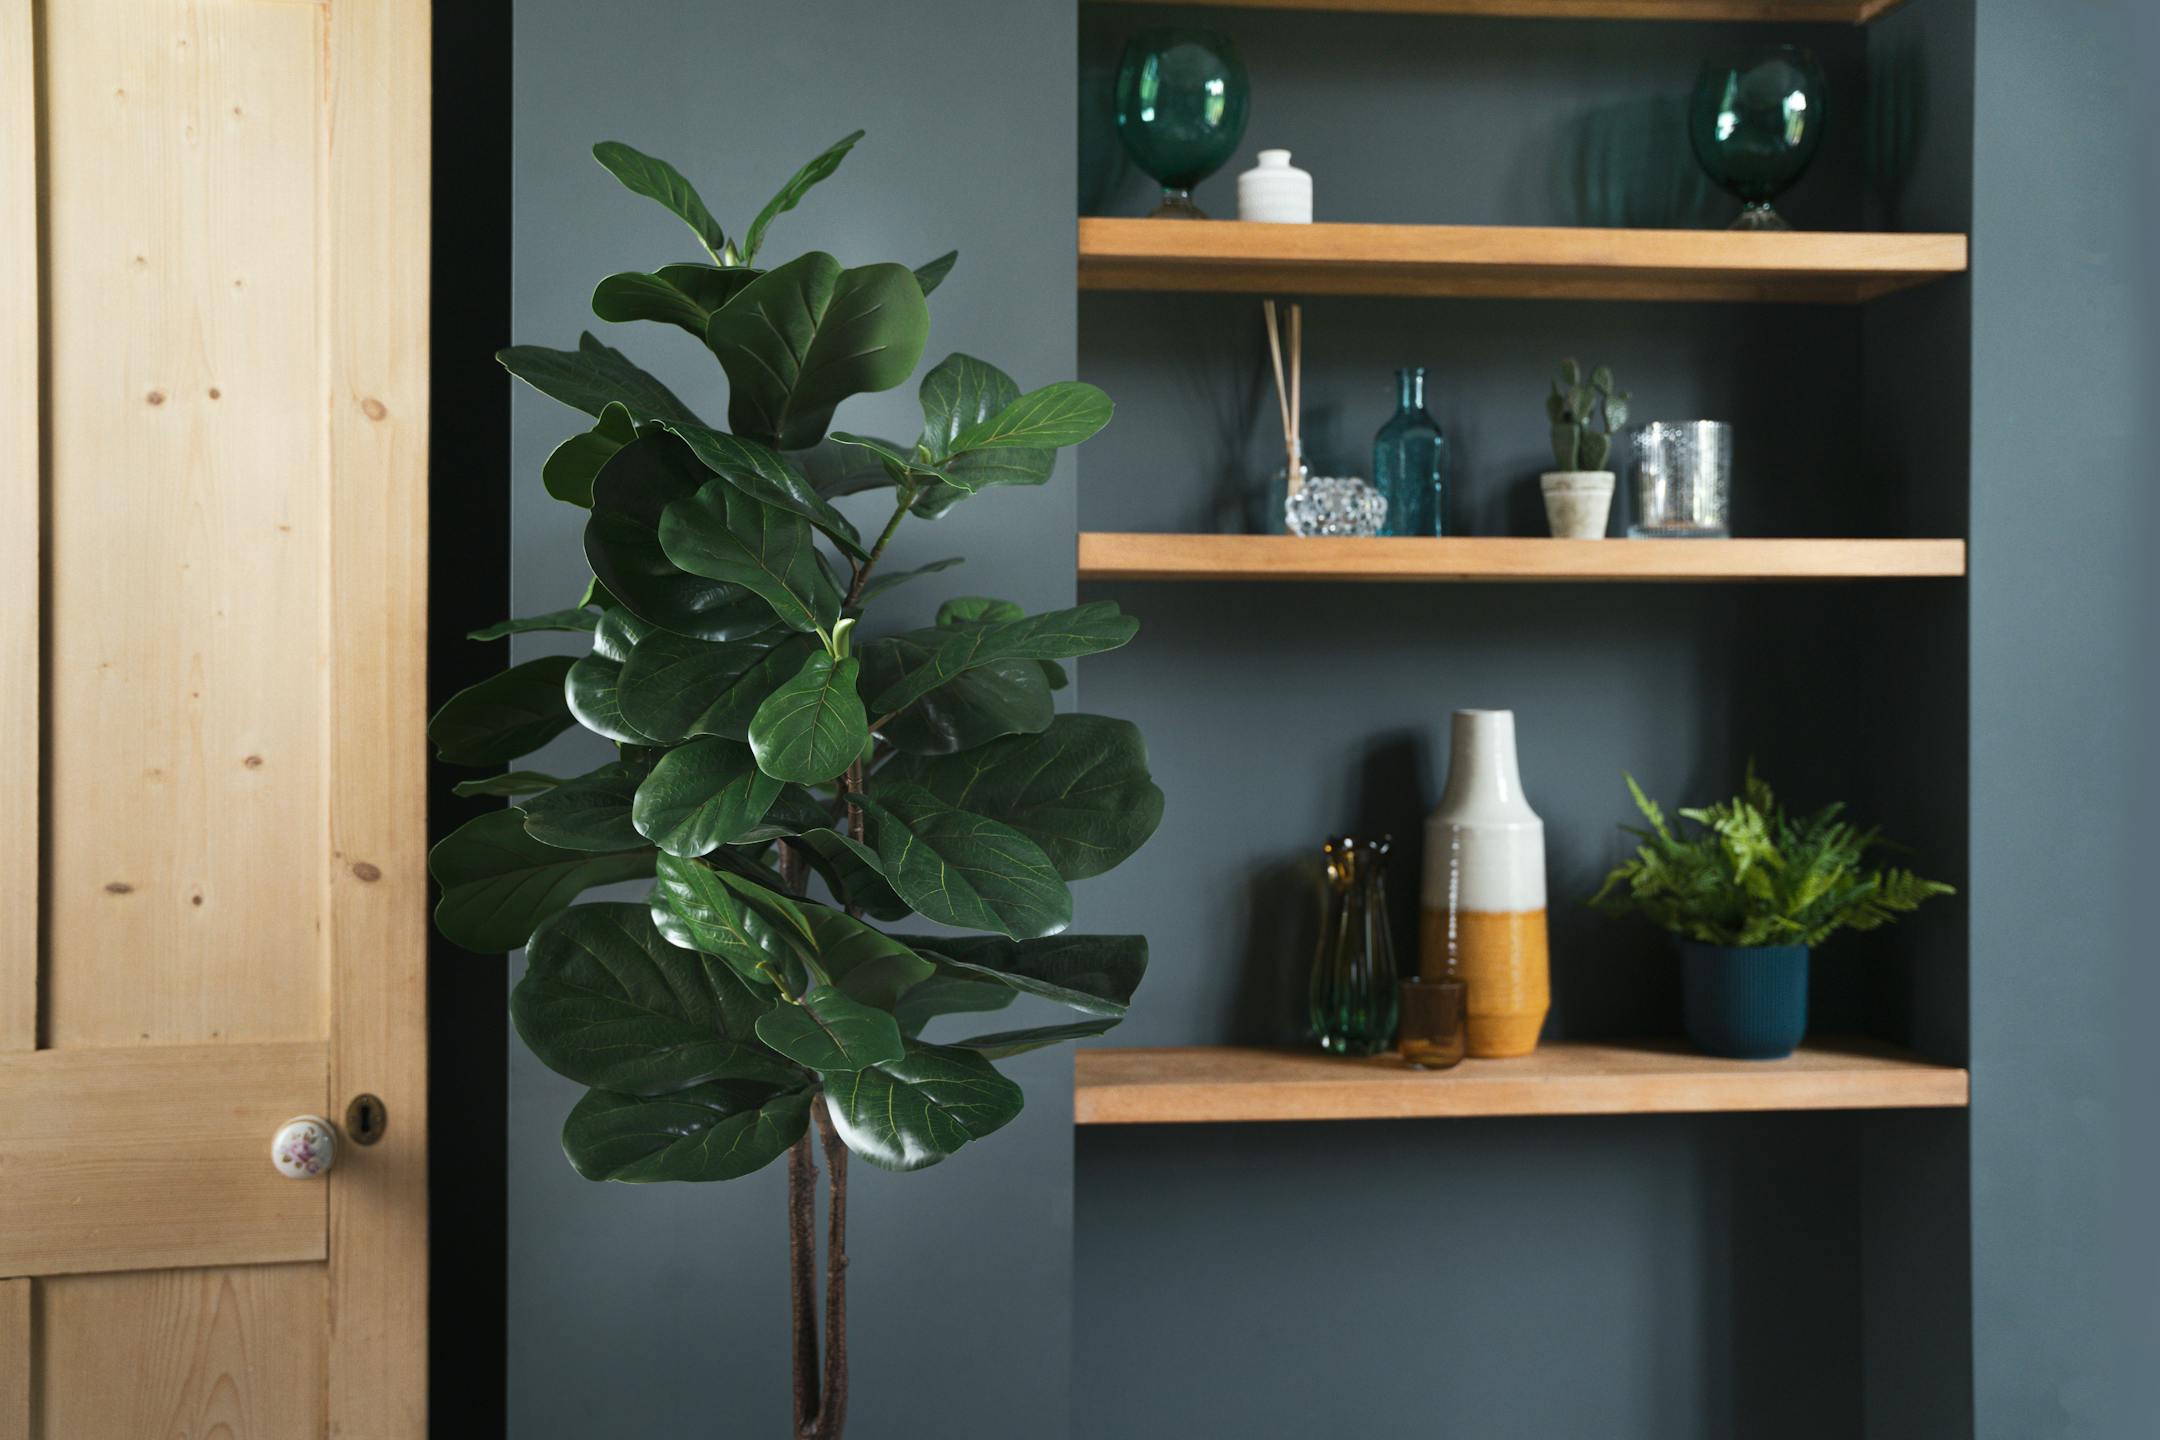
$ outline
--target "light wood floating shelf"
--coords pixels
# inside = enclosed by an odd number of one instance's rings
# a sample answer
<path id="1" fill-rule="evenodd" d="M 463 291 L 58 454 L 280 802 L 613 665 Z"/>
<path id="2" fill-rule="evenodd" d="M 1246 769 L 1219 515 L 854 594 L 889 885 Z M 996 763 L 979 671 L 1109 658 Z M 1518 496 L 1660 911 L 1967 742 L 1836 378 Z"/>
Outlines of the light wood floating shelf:
<path id="1" fill-rule="evenodd" d="M 1352 12 L 1473 16 L 1497 18 L 1778 22 L 1815 22 L 1862 24 L 1898 7 L 1904 0 L 1183 0 L 1188 3 L 1212 6 L 1339 13 Z"/>
<path id="2" fill-rule="evenodd" d="M 1855 303 L 1967 270 L 1968 239 L 1960 234 L 1832 233 L 1317 223 L 1307 225 L 1085 217 L 1078 221 L 1078 284 L 1084 290 L 1562 299 Z"/>
<path id="3" fill-rule="evenodd" d="M 1565 540 L 1522 537 L 1372 538 L 1150 533 L 1082 532 L 1078 538 L 1078 575 L 1081 580 L 1212 581 L 1777 581 L 1885 578 L 1955 578 L 1965 575 L 1965 542 L 1958 539 Z"/>
<path id="4" fill-rule="evenodd" d="M 1923 1062 L 1890 1047 L 1856 1040 L 1810 1044 L 1785 1061 L 1734 1061 L 1703 1056 L 1675 1046 L 1549 1043 L 1527 1058 L 1499 1061 L 1469 1060 L 1447 1071 L 1413 1071 L 1387 1056 L 1354 1061 L 1301 1051 L 1232 1047 L 1153 1049 L 1082 1049 L 1076 1053 L 1075 1121 L 1079 1124 L 1140 1124 L 1552 1115 L 1676 1113 L 1965 1107 L 1970 1086 L 1966 1070 Z"/>

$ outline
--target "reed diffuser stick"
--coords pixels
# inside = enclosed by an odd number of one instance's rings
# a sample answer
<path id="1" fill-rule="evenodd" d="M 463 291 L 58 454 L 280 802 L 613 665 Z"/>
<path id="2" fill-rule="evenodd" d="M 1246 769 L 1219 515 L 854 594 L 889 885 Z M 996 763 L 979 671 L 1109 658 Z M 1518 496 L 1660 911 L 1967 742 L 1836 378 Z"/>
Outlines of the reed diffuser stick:
<path id="1" fill-rule="evenodd" d="M 1263 306 L 1279 412 L 1286 448 L 1292 444 L 1295 428 L 1291 416 L 1281 353 L 1276 306 L 1274 300 L 1264 300 Z"/>
<path id="2" fill-rule="evenodd" d="M 1292 460 L 1289 475 L 1289 485 L 1293 492 L 1302 488 L 1297 463 L 1302 460 L 1301 424 L 1302 416 L 1302 306 L 1294 302 L 1289 308 L 1290 376 L 1289 404 L 1291 420 L 1290 445 Z"/>

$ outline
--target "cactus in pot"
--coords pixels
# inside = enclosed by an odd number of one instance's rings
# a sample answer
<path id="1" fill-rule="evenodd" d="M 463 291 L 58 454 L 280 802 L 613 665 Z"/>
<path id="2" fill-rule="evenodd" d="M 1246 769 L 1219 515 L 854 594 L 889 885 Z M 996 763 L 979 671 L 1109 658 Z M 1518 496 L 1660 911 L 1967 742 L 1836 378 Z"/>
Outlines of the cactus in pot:
<path id="1" fill-rule="evenodd" d="M 1550 527 L 1555 538 L 1592 539 L 1605 536 L 1615 476 L 1606 467 L 1614 433 L 1626 424 L 1629 396 L 1614 389 L 1611 368 L 1600 364 L 1591 371 L 1586 382 L 1576 359 L 1564 359 L 1545 402 L 1557 468 L 1540 477 Z M 1592 426 L 1602 420 L 1602 429 Z"/>

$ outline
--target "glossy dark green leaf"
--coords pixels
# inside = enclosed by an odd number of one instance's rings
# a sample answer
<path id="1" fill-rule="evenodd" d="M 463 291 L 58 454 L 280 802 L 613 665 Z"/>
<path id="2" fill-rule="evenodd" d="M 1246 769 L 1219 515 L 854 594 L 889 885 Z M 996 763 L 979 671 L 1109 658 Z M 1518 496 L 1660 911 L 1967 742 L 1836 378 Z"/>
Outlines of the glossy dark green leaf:
<path id="1" fill-rule="evenodd" d="M 958 252 L 954 249 L 915 269 L 913 273 L 922 294 L 927 297 L 940 285 L 950 272 L 957 260 Z"/>
<path id="2" fill-rule="evenodd" d="M 912 985 L 892 1008 L 905 1036 L 915 1038 L 933 1019 L 950 1014 L 994 1012 L 1009 1007 L 1020 992 L 1005 981 L 970 974 L 949 966 Z"/>
<path id="3" fill-rule="evenodd" d="M 811 188 L 831 176 L 851 149 L 866 133 L 858 129 L 830 146 L 801 168 L 762 209 L 747 232 L 742 248 L 742 259 L 746 264 L 754 260 L 761 247 L 765 233 L 774 219 L 796 207 Z"/>
<path id="4" fill-rule="evenodd" d="M 839 549 L 860 561 L 868 557 L 855 526 L 828 503 L 809 481 L 776 452 L 762 444 L 700 426 L 671 426 L 709 470 L 727 479 L 752 498 L 770 506 L 798 514 L 827 536 Z"/>
<path id="5" fill-rule="evenodd" d="M 497 765 L 530 753 L 570 727 L 574 720 L 565 698 L 565 680 L 574 662 L 569 656 L 547 656 L 515 665 L 450 697 L 427 726 L 429 739 L 443 760 L 460 765 Z"/>
<path id="6" fill-rule="evenodd" d="M 792 457 L 818 494 L 829 499 L 895 486 L 900 478 L 890 471 L 879 454 L 859 445 L 835 443 L 829 435 L 814 446 L 794 453 Z M 880 445 L 889 450 L 902 449 L 896 442 L 881 441 Z"/>
<path id="7" fill-rule="evenodd" d="M 918 784 L 948 804 L 999 820 L 1035 841 L 1067 882 L 1090 878 L 1121 864 L 1154 833 L 1163 812 L 1163 794 L 1149 776 L 1144 740 L 1131 722 L 1096 715 L 1068 714 L 1057 717 L 1042 734 L 1006 737 L 962 753 L 932 758 L 898 756 L 880 770 L 871 788 L 902 781 Z"/>
<path id="8" fill-rule="evenodd" d="M 759 502 L 725 479 L 710 479 L 694 496 L 668 504 L 660 520 L 659 539 L 667 560 L 688 573 L 740 587 L 760 596 L 780 622 L 797 631 L 829 631 L 840 614 L 841 593 L 813 543 L 813 529 L 800 515 Z"/>
<path id="9" fill-rule="evenodd" d="M 687 223 L 715 262 L 724 263 L 733 260 L 726 235 L 689 180 L 668 162 L 645 154 L 622 142 L 606 141 L 593 145 L 593 157 L 630 191 L 653 200 Z"/>
<path id="10" fill-rule="evenodd" d="M 660 419 L 698 424 L 698 418 L 660 382 L 588 332 L 582 335 L 578 351 L 561 351 L 535 346 L 513 346 L 497 352 L 497 360 L 511 373 L 548 396 L 598 418 L 610 404 L 621 404 L 637 422 Z"/>
<path id="11" fill-rule="evenodd" d="M 563 783 L 562 778 L 532 770 L 513 770 L 506 773 L 458 782 L 452 786 L 452 794 L 462 797 L 482 796 L 514 797 L 546 790 Z"/>
<path id="12" fill-rule="evenodd" d="M 1067 688 L 1070 682 L 1069 676 L 1064 667 L 1056 661 L 1044 659 L 1036 662 L 1043 674 L 1047 685 L 1053 692 Z"/>
<path id="13" fill-rule="evenodd" d="M 901 710 L 964 672 L 996 661 L 1058 659 L 1097 653 L 1122 646 L 1138 631 L 1138 620 L 1120 613 L 1115 602 L 1101 601 L 1017 620 L 972 624 L 941 632 L 926 661 L 907 671 L 901 678 L 873 695 L 870 706 L 880 714 Z"/>
<path id="14" fill-rule="evenodd" d="M 806 1131 L 812 1094 L 807 1088 L 780 1092 L 748 1082 L 718 1080 L 666 1095 L 641 1098 L 594 1089 L 572 1109 L 562 1132 L 565 1154 L 583 1178 L 634 1183 L 731 1180 L 749 1174 L 785 1154 Z"/>
<path id="15" fill-rule="evenodd" d="M 999 368 L 974 357 L 957 352 L 947 356 L 923 376 L 918 393 L 925 420 L 921 444 L 938 460 L 952 454 L 959 436 L 994 417 L 1020 397 L 1019 386 Z"/>
<path id="16" fill-rule="evenodd" d="M 908 477 L 910 483 L 943 482 L 946 478 L 936 467 L 890 441 L 841 431 L 832 431 L 827 438 L 832 444 L 859 448 L 876 457 L 890 474 L 896 471 Z"/>
<path id="17" fill-rule="evenodd" d="M 798 989 L 803 956 L 809 949 L 806 920 L 799 931 L 783 915 L 748 903 L 742 890 L 727 877 L 697 860 L 661 855 L 655 865 L 656 883 L 651 900 L 651 916 L 659 931 L 674 944 L 721 958 L 753 986 L 771 985 L 776 973 Z"/>
<path id="18" fill-rule="evenodd" d="M 467 633 L 467 640 L 487 642 L 518 634 L 542 632 L 569 633 L 590 633 L 597 628 L 599 617 L 597 612 L 580 607 L 502 621 Z"/>
<path id="19" fill-rule="evenodd" d="M 667 265 L 654 272 L 619 272 L 603 279 L 592 294 L 591 307 L 598 318 L 613 323 L 647 320 L 676 325 L 702 340 L 711 315 L 762 272 L 745 266 Z"/>
<path id="20" fill-rule="evenodd" d="M 894 782 L 881 787 L 877 797 L 860 800 L 868 822 L 869 838 L 895 891 L 918 912 L 943 924 L 1023 938 L 1053 935 L 1071 923 L 1071 897 L 1052 863 L 1032 841 L 1007 825 L 954 808 L 920 786 Z"/>
<path id="21" fill-rule="evenodd" d="M 1102 390 L 1084 382 L 1063 380 L 1027 393 L 1003 407 L 997 414 L 967 427 L 951 442 L 950 453 L 998 448 L 1057 448 L 1079 444 L 1101 430 L 1111 420 L 1114 406 Z"/>
<path id="22" fill-rule="evenodd" d="M 808 784 L 824 783 L 840 775 L 863 753 L 868 742 L 867 716 L 856 686 L 861 663 L 854 655 L 837 661 L 822 648 L 809 654 L 796 674 L 771 693 L 756 711 L 749 728 L 749 744 L 760 770 L 779 779 Z"/>
<path id="23" fill-rule="evenodd" d="M 1014 942 L 994 936 L 898 936 L 892 937 L 939 965 L 937 978 L 923 983 L 924 987 L 950 977 L 1001 984 L 1070 1007 L 1092 1017 L 1122 1017 L 1146 971 L 1148 949 L 1144 936 L 1061 935 L 1053 938 Z"/>
<path id="24" fill-rule="evenodd" d="M 1056 713 L 1046 679 L 1035 661 L 1000 662 L 965 672 L 899 713 L 880 733 L 906 754 L 945 754 L 979 745 L 1007 734 L 1040 732 L 1050 724 Z M 948 632 L 933 629 L 880 638 L 863 644 L 858 650 L 863 662 L 862 691 L 873 694 L 900 681 L 903 675 L 926 664 Z"/>
<path id="25" fill-rule="evenodd" d="M 807 904 L 801 910 L 812 931 L 818 964 L 830 978 L 834 987 L 850 998 L 883 1011 L 890 1011 L 911 987 L 935 974 L 935 965 L 903 943 L 843 912 Z"/>
<path id="26" fill-rule="evenodd" d="M 978 623 L 1018 621 L 1025 618 L 1025 611 L 1015 602 L 987 597 L 972 596 L 947 599 L 936 612 L 934 623 L 938 628 L 957 628 Z"/>
<path id="27" fill-rule="evenodd" d="M 636 437 L 636 425 L 627 406 L 612 402 L 604 407 L 592 428 L 570 437 L 557 446 L 542 467 L 543 486 L 553 498 L 590 509 L 594 478 L 616 451 Z"/>
<path id="28" fill-rule="evenodd" d="M 646 843 L 631 821 L 633 799 L 649 765 L 618 760 L 531 798 L 522 805 L 528 835 L 560 850 L 615 851 L 635 849 Z"/>
<path id="29" fill-rule="evenodd" d="M 719 735 L 738 740 L 747 739 L 750 721 L 767 695 L 798 671 L 807 655 L 823 652 L 815 636 L 775 629 L 734 642 L 709 642 L 659 631 L 641 640 L 624 667 L 620 683 L 624 720 L 663 743 L 674 743 L 701 735 Z"/>
<path id="30" fill-rule="evenodd" d="M 860 597 L 865 604 L 886 592 L 914 579 L 947 570 L 963 563 L 963 557 L 948 557 L 904 571 L 879 570 L 864 586 Z"/>
<path id="31" fill-rule="evenodd" d="M 729 967 L 709 956 L 675 946 L 659 934 L 642 904 L 576 905 L 544 921 L 530 936 L 524 975 L 511 995 L 511 1014 L 522 1040 L 547 1067 L 580 1083 L 626 1094 L 651 1096 L 722 1077 L 787 1087 L 800 1082 L 800 1074 L 757 1042 L 754 1026 L 776 1000 L 774 991 L 748 987 Z"/>
<path id="32" fill-rule="evenodd" d="M 719 737 L 703 737 L 667 752 L 637 787 L 633 815 L 636 830 L 673 857 L 696 857 L 746 838 L 765 815 L 782 788 L 781 782 L 761 771 L 744 743 Z"/>
<path id="33" fill-rule="evenodd" d="M 949 1048 L 971 1051 L 990 1059 L 1004 1058 L 1069 1041 L 1099 1036 L 1114 1028 L 1120 1021 L 1116 1018 L 1097 1018 L 1060 1025 L 1037 1027 L 979 1035 L 948 1042 Z"/>
<path id="34" fill-rule="evenodd" d="M 756 1021 L 756 1035 L 767 1046 L 799 1064 L 826 1073 L 857 1070 L 867 1065 L 900 1058 L 903 1041 L 891 1014 L 856 1001 L 830 986 L 816 986 L 807 991 L 797 1004 L 777 1004 Z"/>
<path id="35" fill-rule="evenodd" d="M 853 1152 L 883 1169 L 908 1172 L 936 1163 L 1009 1122 L 1020 1113 L 1025 1099 L 1019 1087 L 977 1054 L 910 1041 L 902 1058 L 866 1069 L 837 1073 L 826 1078 L 826 1104 L 834 1127 Z"/>
<path id="36" fill-rule="evenodd" d="M 904 382 L 919 361 L 929 320 L 918 283 L 906 267 L 885 263 L 845 270 L 831 255 L 813 252 L 767 272 L 712 316 L 705 339 L 729 375 L 731 431 L 793 450 L 807 448 L 822 437 L 838 404 L 852 395 L 889 389 Z"/>
<path id="37" fill-rule="evenodd" d="M 670 503 L 694 496 L 712 477 L 683 441 L 671 433 L 657 432 L 630 443 L 608 461 L 594 483 L 593 513 L 585 532 L 585 553 L 598 581 L 628 609 L 651 624 L 674 633 L 714 641 L 736 640 L 774 628 L 770 606 L 749 590 L 684 571 L 667 558 L 658 536 L 662 517 Z"/>
<path id="38" fill-rule="evenodd" d="M 587 888 L 652 876 L 655 854 L 651 849 L 599 854 L 557 849 L 527 834 L 520 811 L 505 808 L 476 817 L 441 840 L 429 854 L 430 871 L 442 891 L 435 913 L 438 929 L 456 944 L 479 953 L 505 952 L 523 945 L 539 920 L 562 909 Z"/>
<path id="39" fill-rule="evenodd" d="M 653 632 L 651 626 L 626 610 L 618 608 L 605 611 L 595 632 L 593 651 L 576 662 L 568 671 L 565 686 L 569 707 L 579 723 L 598 734 L 624 744 L 651 746 L 659 742 L 630 724 L 622 714 L 620 688 L 624 658 L 633 652 L 638 641 Z"/>
<path id="40" fill-rule="evenodd" d="M 822 824 L 797 832 L 811 864 L 842 904 L 857 907 L 874 918 L 892 922 L 913 915 L 913 908 L 899 898 L 881 873 L 882 862 L 870 848 Z"/>
<path id="41" fill-rule="evenodd" d="M 832 818 L 830 807 L 805 787 L 789 784 L 782 785 L 772 807 L 745 838 L 745 842 L 768 842 L 784 837 L 795 837 L 830 825 Z"/>
<path id="42" fill-rule="evenodd" d="M 963 452 L 944 461 L 943 470 L 950 483 L 945 488 L 931 487 L 920 494 L 912 512 L 933 519 L 973 492 L 1000 486 L 1039 486 L 1049 481 L 1055 469 L 1056 450 L 1000 447 Z"/>

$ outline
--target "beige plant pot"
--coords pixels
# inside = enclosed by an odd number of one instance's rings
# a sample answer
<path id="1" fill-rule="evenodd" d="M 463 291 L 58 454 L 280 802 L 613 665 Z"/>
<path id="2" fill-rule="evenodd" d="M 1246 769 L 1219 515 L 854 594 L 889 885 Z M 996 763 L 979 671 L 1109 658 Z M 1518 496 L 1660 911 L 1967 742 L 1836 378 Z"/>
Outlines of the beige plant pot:
<path id="1" fill-rule="evenodd" d="M 1600 539 L 1606 536 L 1616 476 L 1611 471 L 1555 471 L 1542 473 L 1540 481 L 1550 529 L 1554 538 L 1575 539 Z"/>

